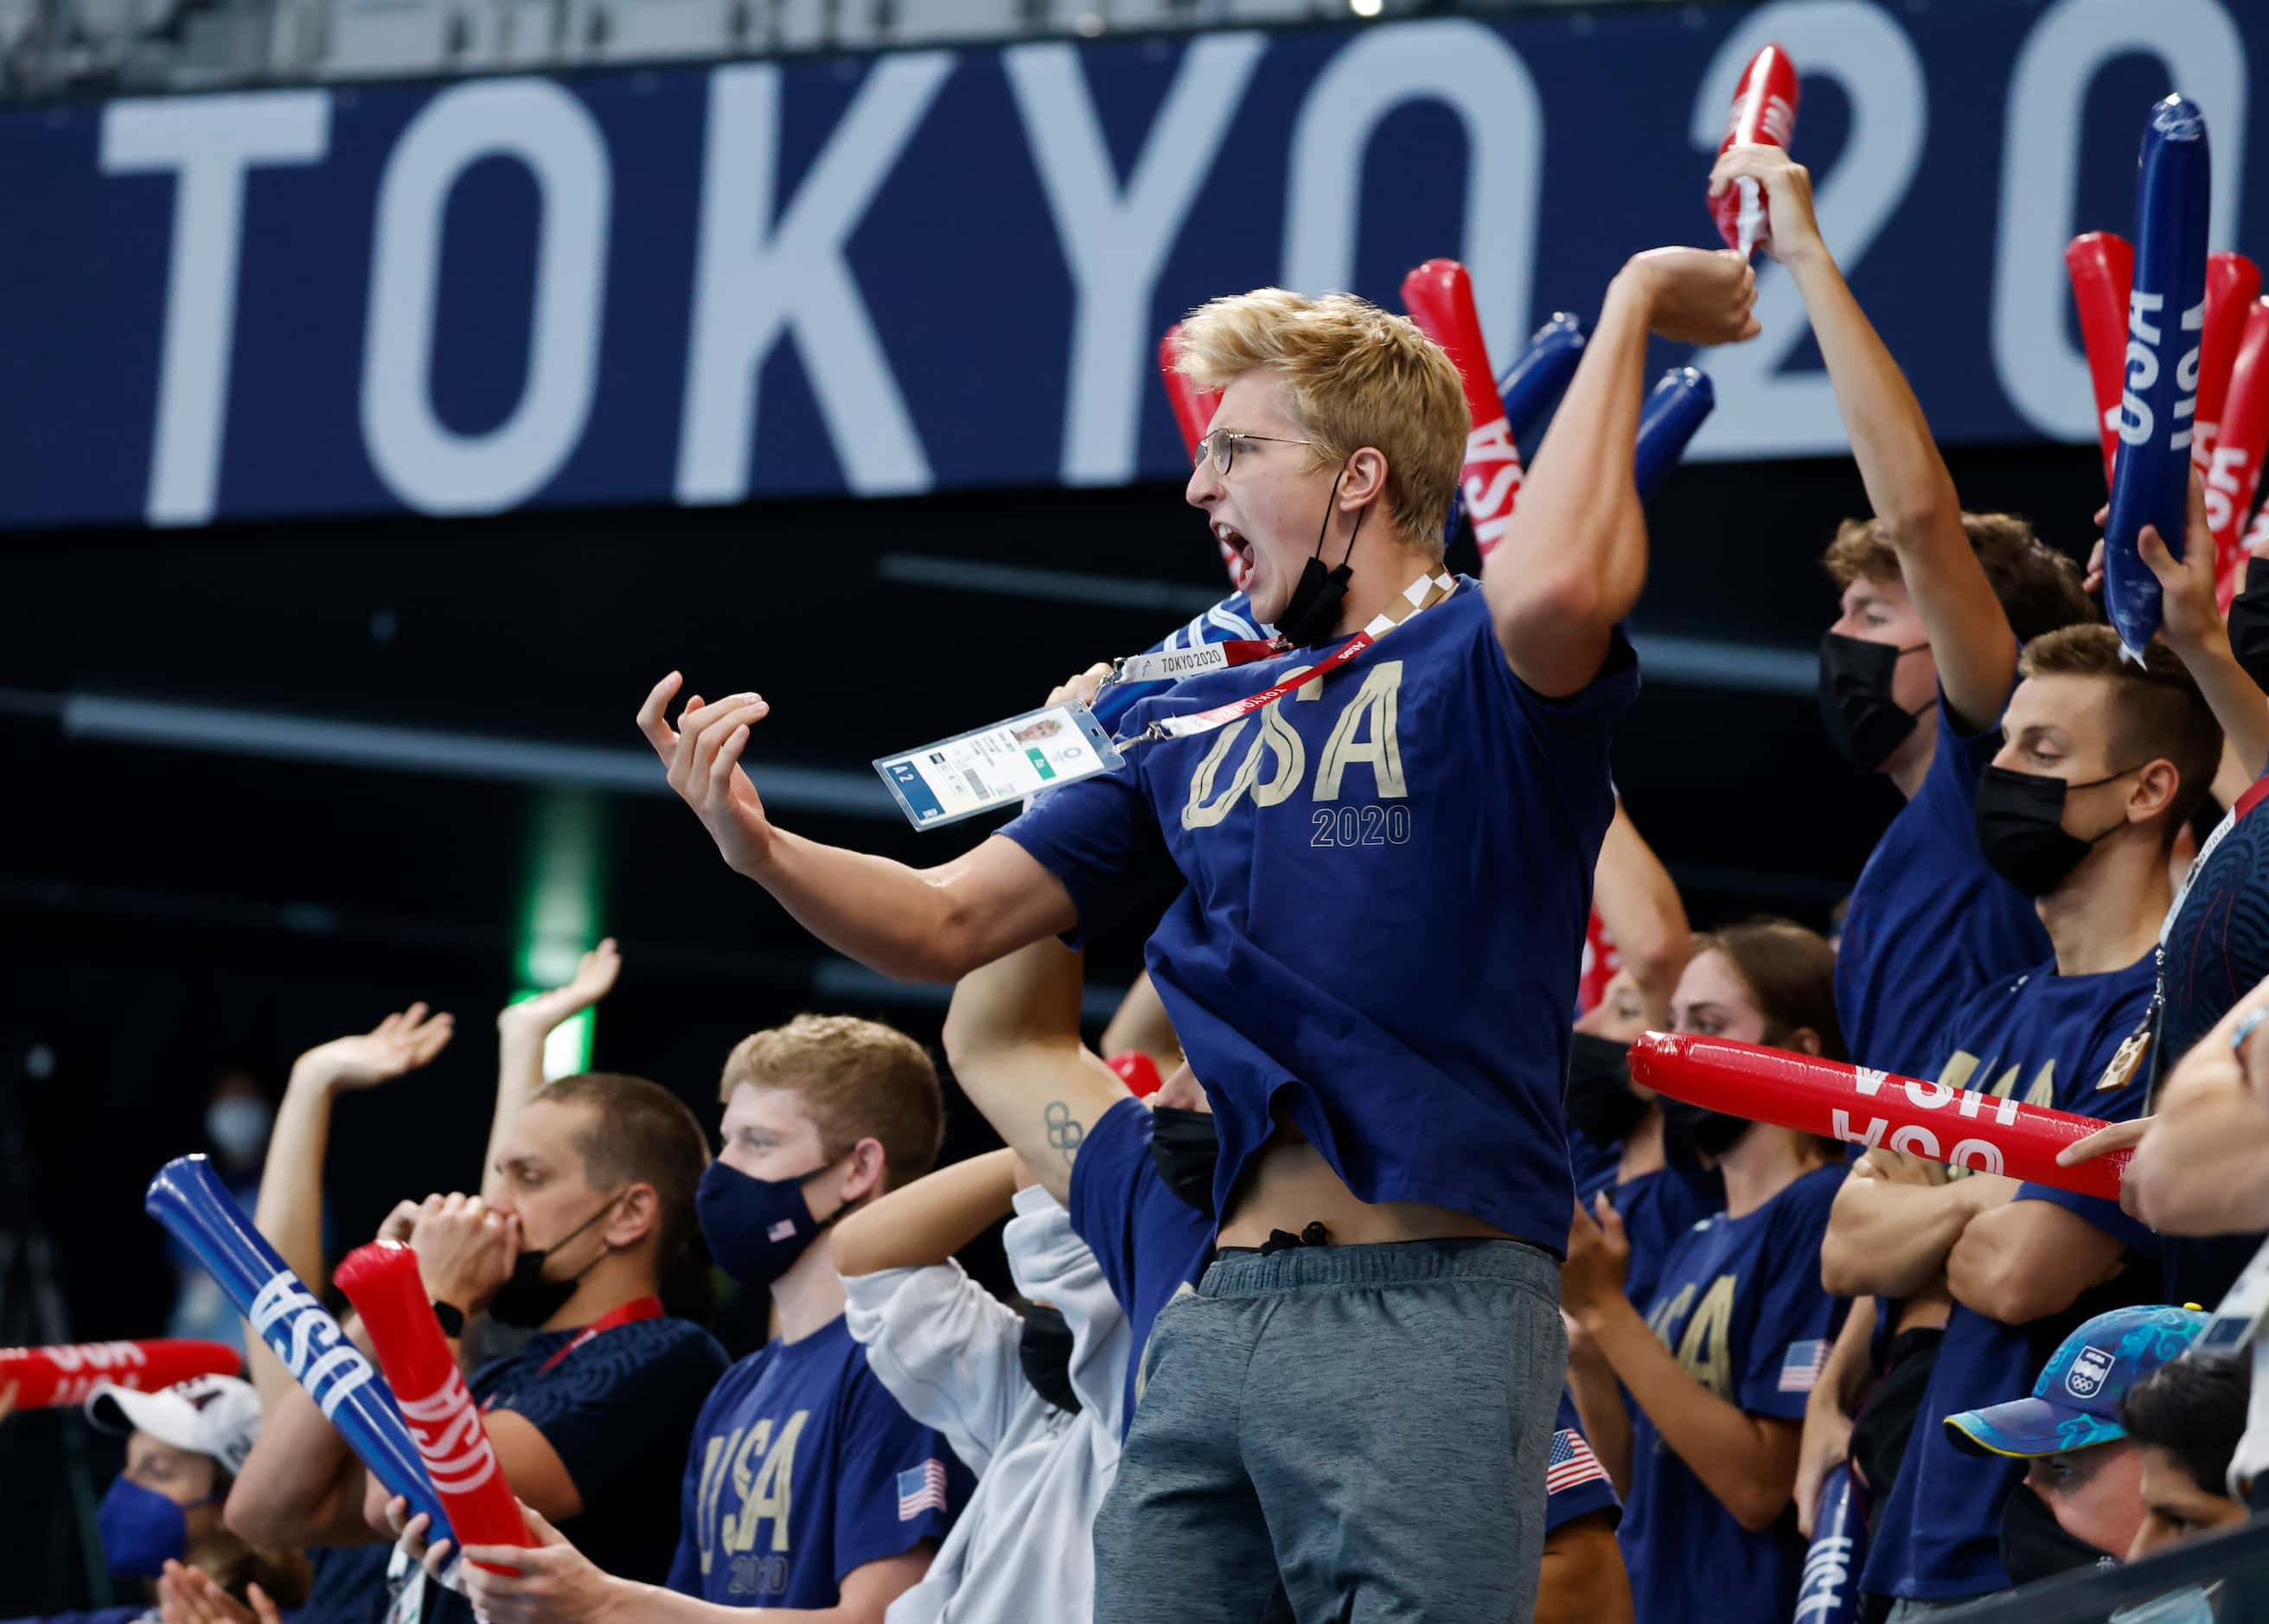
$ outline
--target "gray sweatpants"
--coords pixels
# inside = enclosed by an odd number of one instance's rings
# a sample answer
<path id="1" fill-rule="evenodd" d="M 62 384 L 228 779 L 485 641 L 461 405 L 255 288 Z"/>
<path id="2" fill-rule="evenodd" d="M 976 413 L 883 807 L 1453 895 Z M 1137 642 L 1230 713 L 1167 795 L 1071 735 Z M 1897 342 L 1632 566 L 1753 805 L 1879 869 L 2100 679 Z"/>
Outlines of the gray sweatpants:
<path id="1" fill-rule="evenodd" d="M 1460 1240 L 1227 1252 L 1209 1267 L 1196 1292 L 1172 1300 L 1155 1322 L 1146 1384 L 1114 1483 L 1095 1524 L 1096 1624 L 1510 1624 L 1533 1614 L 1543 1541 L 1548 1454 L 1567 1360 L 1556 1259 L 1517 1241 Z"/>

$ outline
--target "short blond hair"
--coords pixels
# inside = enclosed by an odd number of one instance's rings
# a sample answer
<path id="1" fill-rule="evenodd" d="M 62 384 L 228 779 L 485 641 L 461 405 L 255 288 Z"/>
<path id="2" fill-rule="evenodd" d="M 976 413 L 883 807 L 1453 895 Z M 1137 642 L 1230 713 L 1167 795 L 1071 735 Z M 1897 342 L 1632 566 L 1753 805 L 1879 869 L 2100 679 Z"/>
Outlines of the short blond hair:
<path id="1" fill-rule="evenodd" d="M 898 1188 L 931 1170 L 942 1140 L 942 1100 L 937 1072 L 929 1054 L 913 1038 L 881 1023 L 851 1016 L 802 1015 L 782 1026 L 755 1033 L 741 1041 L 729 1054 L 723 1071 L 719 1096 L 727 1101 L 742 1083 L 798 1094 L 830 1159 L 839 1157 L 862 1139 L 875 1138 L 885 1151 L 885 1188 Z"/>
<path id="2" fill-rule="evenodd" d="M 1343 463 L 1360 447 L 1375 447 L 1387 461 L 1385 501 L 1391 521 L 1412 542 L 1439 553 L 1472 424 L 1460 373 L 1446 352 L 1410 322 L 1349 293 L 1313 298 L 1272 287 L 1211 300 L 1185 319 L 1178 369 L 1207 389 L 1222 390 L 1242 373 L 1266 369 L 1290 386 L 1292 416 L 1311 441 L 1309 467 Z"/>

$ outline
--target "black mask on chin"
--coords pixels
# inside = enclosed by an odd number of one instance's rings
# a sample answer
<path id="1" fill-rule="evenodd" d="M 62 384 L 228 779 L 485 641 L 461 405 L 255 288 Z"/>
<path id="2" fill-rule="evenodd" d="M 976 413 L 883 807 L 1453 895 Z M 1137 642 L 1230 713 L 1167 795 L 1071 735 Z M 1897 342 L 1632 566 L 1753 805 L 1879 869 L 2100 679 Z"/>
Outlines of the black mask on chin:
<path id="1" fill-rule="evenodd" d="M 1060 1309 L 1037 1303 L 1025 1311 L 1019 1345 L 1020 1365 L 1026 1380 L 1041 1399 L 1051 1406 L 1074 1414 L 1083 1406 L 1071 1383 L 1069 1370 L 1074 1351 L 1074 1335 Z"/>
<path id="2" fill-rule="evenodd" d="M 565 1280 L 547 1280 L 543 1272 L 549 1257 L 610 1214 L 620 1195 L 610 1198 L 595 1213 L 551 1247 L 522 1250 L 516 1257 L 511 1276 L 487 1305 L 487 1316 L 509 1327 L 526 1330 L 538 1329 L 558 1313 L 573 1296 L 581 1280 L 606 1255 L 603 1248 L 584 1267 Z"/>
<path id="3" fill-rule="evenodd" d="M 1667 1155 L 1674 1148 L 1719 1158 L 1731 1150 L 1755 1124 L 1748 1119 L 1698 1107 L 1662 1095 L 1656 1101 L 1663 1113 Z"/>
<path id="4" fill-rule="evenodd" d="M 1630 1045 L 1614 1042 L 1585 1032 L 1572 1034 L 1565 1104 L 1568 1124 L 1591 1143 L 1603 1148 L 1621 1143 L 1633 1133 L 1645 1114 L 1648 1104 L 1630 1092 L 1627 1059 Z"/>
<path id="5" fill-rule="evenodd" d="M 1319 561 L 1338 489 L 1346 471 L 1343 467 L 1334 484 L 1314 552 L 1304 565 L 1301 577 L 1275 625 L 1278 634 L 1297 646 L 1318 643 L 1333 635 L 1341 602 L 1345 596 L 1351 572 L 1351 552 L 1365 509 L 1359 508 L 1341 565 L 1327 572 Z"/>
<path id="6" fill-rule="evenodd" d="M 1219 1141 L 1214 1119 L 1210 1112 L 1163 1106 L 1153 1109 L 1150 1155 L 1157 1171 L 1177 1197 L 1208 1218 L 1214 1214 L 1213 1186 L 1219 1157 Z"/>
<path id="7" fill-rule="evenodd" d="M 2013 1584 L 2019 1587 L 2067 1572 L 2114 1564 L 2116 1557 L 2084 1542 L 2065 1530 L 2046 1504 L 2030 1487 L 2020 1482 L 2004 1509 L 1999 1535 L 2001 1561 Z"/>
<path id="8" fill-rule="evenodd" d="M 1820 644 L 1816 696 L 1821 717 L 1837 749 L 1854 766 L 1869 772 L 1878 768 L 1914 730 L 1921 711 L 1909 712 L 1896 705 L 1891 695 L 1897 661 L 1929 646 L 1927 642 L 1903 648 L 1829 631 Z"/>
<path id="9" fill-rule="evenodd" d="M 2069 834 L 2062 825 L 2067 794 L 2112 782 L 2125 771 L 2075 785 L 2048 775 L 2024 772 L 1988 765 L 1982 772 L 1974 794 L 1974 823 L 1981 850 L 1987 865 L 2024 896 L 2036 899 L 2056 890 L 2096 844 L 2124 824 L 2124 818 L 2088 840 Z"/>

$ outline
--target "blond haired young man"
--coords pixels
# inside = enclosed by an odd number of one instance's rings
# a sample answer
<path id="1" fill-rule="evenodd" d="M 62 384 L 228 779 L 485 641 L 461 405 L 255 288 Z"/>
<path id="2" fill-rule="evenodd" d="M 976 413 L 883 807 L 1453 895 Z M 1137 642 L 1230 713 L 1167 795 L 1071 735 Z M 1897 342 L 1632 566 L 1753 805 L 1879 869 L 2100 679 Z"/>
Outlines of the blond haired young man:
<path id="1" fill-rule="evenodd" d="M 1648 334 L 1709 344 L 1753 334 L 1754 277 L 1734 256 L 1668 248 L 1636 257 L 1618 277 L 1484 582 L 1443 574 L 1441 532 L 1470 425 L 1454 366 L 1412 326 L 1358 299 L 1265 291 L 1208 305 L 1186 324 L 1186 366 L 1223 396 L 1185 494 L 1252 568 L 1252 607 L 1295 646 L 1272 660 L 1194 677 L 1127 713 L 1126 765 L 1047 794 L 1000 837 L 928 871 L 815 844 L 774 827 L 740 760 L 765 701 L 749 693 L 664 718 L 676 673 L 649 695 L 639 722 L 728 861 L 831 947 L 891 975 L 947 981 L 1046 934 L 1102 930 L 1141 904 L 1180 892 L 1149 946 L 1148 968 L 1216 1111 L 1221 1259 L 1157 1319 L 1144 1396 L 1097 1532 L 1098 1620 L 1249 1620 L 1286 1605 L 1304 1620 L 1527 1617 L 1544 1531 L 1544 1477 L 1564 1357 L 1556 1279 L 1572 1202 L 1560 1097 L 1592 870 L 1610 813 L 1608 740 L 1637 689 L 1635 662 L 1617 628 L 1643 586 L 1647 538 L 1631 469 Z M 1212 727 L 1204 712 L 1273 694 Z"/>

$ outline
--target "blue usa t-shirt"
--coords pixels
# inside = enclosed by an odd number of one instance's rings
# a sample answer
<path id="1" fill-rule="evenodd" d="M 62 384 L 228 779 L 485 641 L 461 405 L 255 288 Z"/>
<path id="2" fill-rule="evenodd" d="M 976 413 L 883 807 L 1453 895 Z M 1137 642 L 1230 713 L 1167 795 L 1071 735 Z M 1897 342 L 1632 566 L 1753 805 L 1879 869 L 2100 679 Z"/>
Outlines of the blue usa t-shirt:
<path id="1" fill-rule="evenodd" d="M 1736 1219 L 1721 1213 L 1689 1230 L 1672 1249 L 1646 1313 L 1648 1323 L 1685 1369 L 1716 1395 L 1750 1414 L 1798 1422 L 1846 1305 L 1821 1288 L 1818 1259 L 1829 1209 L 1847 1170 L 1839 1163 L 1804 1173 L 1762 1207 Z M 1698 1585 L 1709 1597 L 1708 1616 L 1730 1620 L 1785 1620 L 1792 1612 L 1805 1555 L 1792 1506 L 1764 1532 L 1748 1533 L 1640 1410 L 1633 1424 L 1631 1488 L 1619 1533 L 1639 1620 L 1693 1617 Z"/>
<path id="2" fill-rule="evenodd" d="M 536 1427 L 559 1458 L 582 1500 L 582 1513 L 559 1524 L 562 1533 L 605 1572 L 655 1583 L 668 1576 L 677 1541 L 675 1493 L 701 1402 L 728 1364 L 722 1348 L 706 1330 L 689 1321 L 662 1317 L 624 1324 L 602 1332 L 546 1370 L 543 1366 L 580 1332 L 568 1330 L 533 1334 L 516 1353 L 483 1365 L 469 1384 L 473 1396 L 492 1412 L 514 1412 Z M 432 1624 L 473 1624 L 471 1604 L 462 1595 L 427 1583 L 423 1617 Z"/>
<path id="3" fill-rule="evenodd" d="M 1121 1435 L 1131 1421 L 1147 1377 L 1148 1344 L 1156 1317 L 1168 1302 L 1199 1279 L 1213 1252 L 1214 1223 L 1171 1192 L 1149 1155 L 1154 1126 L 1149 1110 L 1132 1096 L 1114 1104 L 1080 1142 L 1071 1172 L 1068 1211 L 1073 1230 L 1093 1252 L 1114 1296 L 1127 1317 L 1134 1355 L 1127 1363 Z"/>
<path id="4" fill-rule="evenodd" d="M 1622 1502 L 1608 1475 L 1585 1440 L 1573 1401 L 1563 1387 L 1554 1421 L 1554 1435 L 1548 1462 L 1545 1532 L 1548 1536 L 1572 1520 L 1597 1512 L 1608 1512 L 1611 1528 L 1622 1517 Z"/>
<path id="5" fill-rule="evenodd" d="M 1147 965 L 1215 1111 L 1222 1153 L 1215 1189 L 1220 1211 L 1282 1109 L 1361 1200 L 1431 1202 L 1480 1219 L 1556 1255 L 1563 1249 L 1573 1193 L 1561 1097 L 1594 862 L 1611 813 L 1608 740 L 1639 686 L 1636 660 L 1619 632 L 1596 679 L 1568 699 L 1548 699 L 1522 683 L 1505 660 L 1479 583 L 1466 577 L 1448 598 L 1398 625 L 1343 668 L 1253 714 L 1194 738 L 1135 744 L 1122 767 L 1046 794 L 1003 831 L 1062 881 L 1087 936 L 1186 886 L 1149 941 Z M 1330 650 L 1309 649 L 1190 679 L 1129 711 L 1121 732 L 1244 698 L 1317 664 Z"/>
<path id="6" fill-rule="evenodd" d="M 681 1533 L 669 1588 L 724 1606 L 817 1609 L 837 1606 L 841 1579 L 861 1566 L 902 1554 L 924 1539 L 942 1542 L 973 1487 L 973 1478 L 938 1432 L 909 1418 L 871 1370 L 841 1316 L 795 1344 L 776 1340 L 733 1367 L 711 1393 L 697 1423 L 680 1498 Z"/>
<path id="7" fill-rule="evenodd" d="M 2092 1296 L 2065 1312 L 2021 1327 L 2007 1326 L 1955 1303 L 1951 1310 L 1903 1462 L 1880 1519 L 1860 1585 L 1868 1593 L 1927 1600 L 1966 1597 L 2007 1588 L 1999 1554 L 2002 1507 L 2023 1473 L 2023 1461 L 1980 1458 L 1955 1450 L 1940 1423 L 1945 1416 L 2025 1395 L 2054 1344 L 2086 1316 L 2115 1304 Z M 2146 1017 L 2154 983 L 2154 958 L 2148 956 L 2125 970 L 2088 976 L 2059 977 L 2051 962 L 1986 988 L 1956 1012 L 1929 1078 L 2108 1120 L 2132 1118 L 2144 1104 L 2140 1068 L 2114 1089 L 2096 1087 L 2120 1046 Z M 2110 1201 L 2026 1184 L 2016 1199 L 2054 1202 L 2155 1261 L 2150 1232 Z M 2128 1271 L 2125 1300 L 2150 1301 L 2159 1280 L 2154 1268 Z"/>
<path id="8" fill-rule="evenodd" d="M 1837 1011 L 1851 1056 L 1861 1065 L 1915 1077 L 1940 1057 L 1934 1046 L 1957 1008 L 1980 988 L 2051 958 L 2052 949 L 2032 903 L 1987 867 L 1976 834 L 1973 803 L 1977 779 L 2000 747 L 1999 724 L 1980 734 L 1965 734 L 1940 695 L 1937 745 L 1921 787 L 1885 829 L 1852 891 L 1834 973 Z"/>

